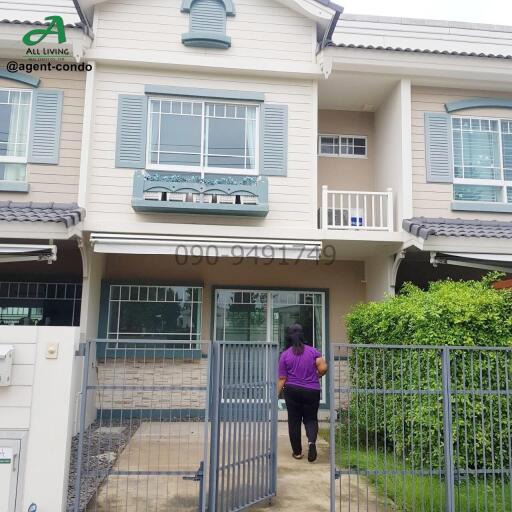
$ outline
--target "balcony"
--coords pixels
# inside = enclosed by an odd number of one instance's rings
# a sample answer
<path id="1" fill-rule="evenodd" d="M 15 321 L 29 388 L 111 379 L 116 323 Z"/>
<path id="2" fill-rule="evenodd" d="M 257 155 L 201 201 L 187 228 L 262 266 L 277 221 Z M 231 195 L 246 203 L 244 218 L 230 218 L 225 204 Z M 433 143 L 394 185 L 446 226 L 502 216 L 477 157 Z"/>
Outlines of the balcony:
<path id="1" fill-rule="evenodd" d="M 384 192 L 348 191 L 329 190 L 327 186 L 322 186 L 322 205 L 320 219 L 320 229 L 337 230 L 380 231 L 393 231 L 393 196 L 391 188 Z"/>
<path id="2" fill-rule="evenodd" d="M 222 175 L 213 175 L 206 177 L 193 173 L 174 174 L 170 173 L 146 171 L 137 171 L 134 176 L 132 204 L 133 209 L 139 212 L 146 212 L 230 215 L 263 217 L 268 214 L 268 182 L 267 177 Z"/>

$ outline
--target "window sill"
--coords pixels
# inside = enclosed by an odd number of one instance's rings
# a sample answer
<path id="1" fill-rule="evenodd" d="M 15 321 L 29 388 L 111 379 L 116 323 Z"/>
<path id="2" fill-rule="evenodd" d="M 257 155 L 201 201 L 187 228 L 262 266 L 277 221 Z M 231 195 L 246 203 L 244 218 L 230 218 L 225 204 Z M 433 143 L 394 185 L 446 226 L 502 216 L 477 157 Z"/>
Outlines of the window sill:
<path id="1" fill-rule="evenodd" d="M 451 211 L 475 211 L 484 212 L 507 213 L 512 213 L 512 204 L 498 203 L 479 202 L 473 201 L 452 201 L 451 206 Z"/>
<path id="2" fill-rule="evenodd" d="M 212 32 L 190 32 L 182 35 L 182 43 L 186 46 L 192 47 L 215 48 L 226 49 L 231 46 L 231 37 Z"/>
<path id="3" fill-rule="evenodd" d="M 0 180 L 0 191 L 7 192 L 14 192 L 25 193 L 29 192 L 29 183 L 25 182 L 17 181 L 4 181 Z"/>

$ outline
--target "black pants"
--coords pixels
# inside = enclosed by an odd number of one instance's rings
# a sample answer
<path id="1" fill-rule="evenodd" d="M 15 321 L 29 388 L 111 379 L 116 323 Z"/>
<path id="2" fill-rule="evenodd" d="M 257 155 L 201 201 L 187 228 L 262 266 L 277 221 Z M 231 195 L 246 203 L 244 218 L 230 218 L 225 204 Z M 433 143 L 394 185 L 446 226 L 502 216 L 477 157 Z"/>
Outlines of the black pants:
<path id="1" fill-rule="evenodd" d="M 302 453 L 301 437 L 301 422 L 303 422 L 306 430 L 307 439 L 309 443 L 316 443 L 318 432 L 318 413 L 320 398 L 320 391 L 294 386 L 285 385 L 284 394 L 288 415 L 288 423 L 290 443 L 294 454 L 298 454 Z"/>

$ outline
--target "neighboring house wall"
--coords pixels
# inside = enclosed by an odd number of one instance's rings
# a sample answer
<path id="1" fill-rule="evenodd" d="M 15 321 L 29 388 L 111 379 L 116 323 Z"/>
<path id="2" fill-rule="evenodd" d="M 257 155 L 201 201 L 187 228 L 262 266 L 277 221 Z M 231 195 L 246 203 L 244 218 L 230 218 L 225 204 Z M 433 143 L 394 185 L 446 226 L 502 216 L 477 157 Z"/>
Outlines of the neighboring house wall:
<path id="1" fill-rule="evenodd" d="M 204 74 L 181 71 L 137 70 L 125 68 L 98 66 L 96 70 L 94 123 L 92 132 L 90 165 L 87 188 L 88 193 L 87 206 L 86 229 L 116 230 L 131 232 L 144 232 L 144 222 L 161 222 L 162 233 L 172 232 L 172 223 L 216 224 L 278 227 L 311 228 L 315 225 L 317 111 L 316 106 L 316 84 L 311 80 Z M 288 105 L 288 164 L 286 177 L 269 176 L 269 214 L 265 219 L 202 215 L 146 214 L 135 213 L 131 205 L 134 169 L 115 168 L 115 159 L 118 98 L 119 94 L 144 94 L 144 88 L 146 84 L 261 92 L 265 94 L 265 102 Z"/>
<path id="2" fill-rule="evenodd" d="M 30 76 L 41 79 L 38 89 L 58 89 L 63 91 L 63 103 L 59 158 L 58 164 L 27 164 L 27 179 L 30 188 L 28 193 L 17 193 L 0 191 L 0 201 L 11 200 L 15 201 L 60 202 L 68 203 L 77 201 L 78 187 L 80 168 L 80 154 L 82 131 L 85 79 L 85 74 L 81 72 L 72 72 L 45 71 L 34 73 Z M 0 88 L 19 89 L 32 89 L 30 86 L 6 79 L 0 78 Z M 0 68 L 5 63 L 0 61 Z"/>
<path id="3" fill-rule="evenodd" d="M 274 0 L 248 0 L 244 2 L 235 2 L 235 16 L 228 16 L 226 34 L 232 39 L 232 47 L 228 50 L 185 47 L 181 41 L 181 36 L 189 31 L 189 14 L 181 12 L 181 0 L 157 0 L 149 3 L 142 0 L 113 0 L 96 6 L 94 53 L 107 53 L 120 60 L 150 62 L 161 62 L 191 65 L 197 64 L 238 69 L 248 68 L 280 70 L 314 65 L 315 59 L 316 30 L 314 22 L 304 16 L 285 7 Z"/>
<path id="4" fill-rule="evenodd" d="M 71 435 L 76 429 L 76 400 L 80 376 L 80 360 L 74 357 L 78 344 L 78 328 L 64 327 L 36 327 L 0 326 L 0 344 L 14 345 L 12 386 L 0 387 L 0 439 L 3 431 L 19 431 L 20 435 L 28 433 L 20 468 L 24 477 L 18 484 L 18 496 L 22 504 L 18 510 L 27 510 L 31 503 L 36 503 L 40 510 L 57 511 L 64 510 L 67 481 Z M 58 356 L 55 360 L 47 358 L 47 348 L 50 343 L 58 343 Z"/>
<path id="5" fill-rule="evenodd" d="M 329 341 L 334 342 L 346 342 L 345 316 L 354 305 L 365 300 L 364 263 L 355 261 L 336 261 L 331 264 L 312 262 L 298 262 L 290 261 L 286 263 L 275 261 L 270 264 L 262 264 L 260 260 L 248 259 L 240 264 L 235 264 L 233 259 L 229 258 L 220 259 L 216 265 L 210 265 L 204 262 L 198 265 L 177 265 L 174 258 L 170 261 L 168 257 L 133 255 L 108 255 L 103 278 L 123 282 L 141 284 L 148 282 L 156 284 L 167 284 L 180 283 L 186 285 L 203 286 L 202 333 L 205 340 L 211 339 L 214 334 L 210 331 L 212 306 L 211 302 L 213 286 L 229 286 L 235 288 L 251 287 L 272 289 L 289 288 L 298 290 L 307 289 L 327 289 L 329 293 L 328 314 L 327 318 Z"/>
<path id="6" fill-rule="evenodd" d="M 413 202 L 414 216 L 440 217 L 489 220 L 493 219 L 504 220 L 512 220 L 512 214 L 475 211 L 452 211 L 451 204 L 453 197 L 453 183 L 427 183 L 426 176 L 425 144 L 424 121 L 425 112 L 445 112 L 445 103 L 470 98 L 489 97 L 510 99 L 510 94 L 477 90 L 467 90 L 440 88 L 412 87 L 412 140 L 413 162 Z M 467 116 L 512 119 L 512 109 L 480 108 L 453 112 L 458 116 Z"/>
<path id="7" fill-rule="evenodd" d="M 374 114 L 370 112 L 364 112 L 329 110 L 319 110 L 318 115 L 318 134 L 337 134 L 363 136 L 367 136 L 367 158 L 357 158 L 318 156 L 318 206 L 321 206 L 321 189 L 323 185 L 327 185 L 329 189 L 335 190 L 358 191 L 374 191 L 375 181 L 374 138 Z"/>

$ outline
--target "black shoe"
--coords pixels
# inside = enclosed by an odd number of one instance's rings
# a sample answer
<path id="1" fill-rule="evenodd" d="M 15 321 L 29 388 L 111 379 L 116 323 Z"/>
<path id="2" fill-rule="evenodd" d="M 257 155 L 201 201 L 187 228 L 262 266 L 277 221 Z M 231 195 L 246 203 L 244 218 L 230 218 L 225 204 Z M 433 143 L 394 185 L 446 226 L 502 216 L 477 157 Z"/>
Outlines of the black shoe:
<path id="1" fill-rule="evenodd" d="M 315 443 L 311 443 L 309 444 L 308 457 L 308 461 L 310 462 L 314 462 L 317 458 L 317 452 L 316 445 Z"/>

